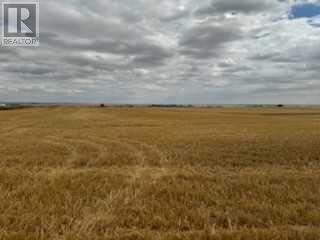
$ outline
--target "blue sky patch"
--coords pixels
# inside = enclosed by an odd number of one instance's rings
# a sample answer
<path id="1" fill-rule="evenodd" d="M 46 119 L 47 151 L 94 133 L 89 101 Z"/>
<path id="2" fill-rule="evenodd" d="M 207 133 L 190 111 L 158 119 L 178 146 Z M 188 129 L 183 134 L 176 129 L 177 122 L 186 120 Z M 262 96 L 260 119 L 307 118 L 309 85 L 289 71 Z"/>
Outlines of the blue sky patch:
<path id="1" fill-rule="evenodd" d="M 320 4 L 314 3 L 300 3 L 292 6 L 290 12 L 290 19 L 305 18 L 312 18 L 320 15 Z"/>

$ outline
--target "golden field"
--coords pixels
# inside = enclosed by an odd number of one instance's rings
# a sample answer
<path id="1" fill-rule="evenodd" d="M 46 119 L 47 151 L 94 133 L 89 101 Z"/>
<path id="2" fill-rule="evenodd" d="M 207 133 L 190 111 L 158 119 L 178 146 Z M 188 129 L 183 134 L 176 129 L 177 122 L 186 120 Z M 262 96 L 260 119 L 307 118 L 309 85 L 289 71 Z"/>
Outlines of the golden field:
<path id="1" fill-rule="evenodd" d="M 320 239 L 320 108 L 289 108 L 142 108 L 50 107 L 0 111 L 0 239 L 54 239 L 59 240 L 128 239 L 222 239 L 257 240 L 282 239 L 289 240 Z"/>

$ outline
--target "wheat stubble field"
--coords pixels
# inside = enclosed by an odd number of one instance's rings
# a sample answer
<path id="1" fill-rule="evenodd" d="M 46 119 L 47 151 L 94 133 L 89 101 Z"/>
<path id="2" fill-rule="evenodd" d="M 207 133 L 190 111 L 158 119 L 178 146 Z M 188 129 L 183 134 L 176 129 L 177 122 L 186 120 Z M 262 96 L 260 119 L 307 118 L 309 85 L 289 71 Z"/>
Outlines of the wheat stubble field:
<path id="1" fill-rule="evenodd" d="M 0 111 L 0 239 L 84 239 L 249 239 L 320 239 L 320 109 L 302 109 L 198 108 L 106 108 L 84 107 L 56 107 L 52 108 L 34 108 L 6 111 Z"/>

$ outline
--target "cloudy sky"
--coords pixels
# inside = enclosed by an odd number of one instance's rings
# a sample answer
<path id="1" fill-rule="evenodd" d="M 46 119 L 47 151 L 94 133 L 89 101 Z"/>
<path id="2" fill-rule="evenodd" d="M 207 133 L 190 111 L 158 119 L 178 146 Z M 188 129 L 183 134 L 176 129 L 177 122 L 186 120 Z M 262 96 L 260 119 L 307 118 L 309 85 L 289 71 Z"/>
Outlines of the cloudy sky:
<path id="1" fill-rule="evenodd" d="M 40 5 L 40 48 L 0 48 L 0 101 L 71 102 L 149 103 L 209 103 L 213 104 L 256 103 L 298 103 L 305 104 L 320 103 L 320 1 L 251 0 L 77 0 L 41 0 Z"/>

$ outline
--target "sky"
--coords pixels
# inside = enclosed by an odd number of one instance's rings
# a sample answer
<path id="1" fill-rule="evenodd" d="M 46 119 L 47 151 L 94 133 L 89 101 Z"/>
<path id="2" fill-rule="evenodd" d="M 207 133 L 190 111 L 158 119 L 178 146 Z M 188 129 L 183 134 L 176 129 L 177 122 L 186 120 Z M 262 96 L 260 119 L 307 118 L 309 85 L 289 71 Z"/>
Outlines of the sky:
<path id="1" fill-rule="evenodd" d="M 99 0 L 41 0 L 40 5 L 40 46 L 35 48 L 10 48 L 0 47 L 0 101 L 19 102 L 65 102 L 159 104 L 320 104 L 320 1 L 310 0 L 299 1 L 273 0 Z"/>

